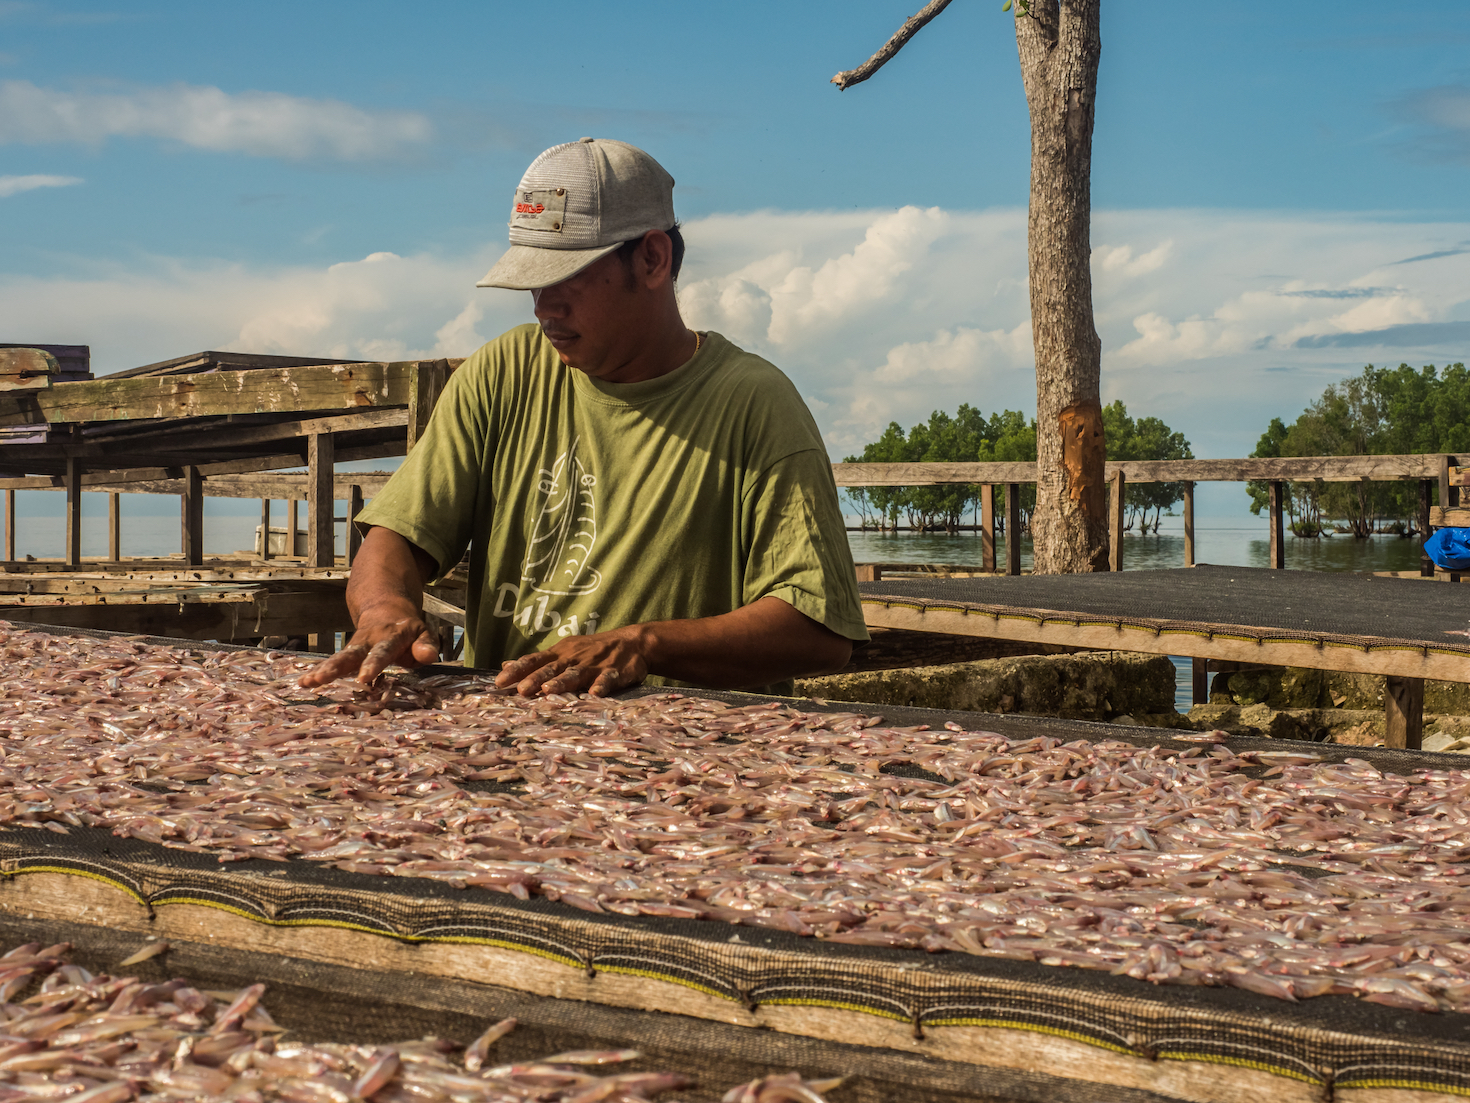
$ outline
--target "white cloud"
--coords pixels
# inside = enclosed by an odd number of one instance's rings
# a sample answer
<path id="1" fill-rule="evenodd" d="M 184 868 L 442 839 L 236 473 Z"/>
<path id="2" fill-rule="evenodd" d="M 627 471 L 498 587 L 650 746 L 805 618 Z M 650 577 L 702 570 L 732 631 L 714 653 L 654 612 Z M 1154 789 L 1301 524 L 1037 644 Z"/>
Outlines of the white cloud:
<path id="1" fill-rule="evenodd" d="M 35 189 L 62 187 L 77 185 L 84 182 L 81 178 L 68 176 L 36 174 L 29 175 L 12 175 L 0 176 L 0 199 Z"/>
<path id="2" fill-rule="evenodd" d="M 1470 224 L 1409 224 L 1399 220 L 1211 211 L 1102 212 L 1094 219 L 1094 299 L 1103 352 L 1105 400 L 1122 398 L 1134 412 L 1158 415 L 1188 436 L 1200 456 L 1236 456 L 1248 453 L 1271 416 L 1293 417 L 1328 384 L 1373 363 L 1464 361 L 1470 346 Z M 690 324 L 719 331 L 780 365 L 808 398 L 834 456 L 855 452 L 894 419 L 907 426 L 966 401 L 988 413 L 1003 409 L 1035 410 L 1023 210 L 940 211 L 763 212 L 692 220 L 684 225 L 689 251 L 681 301 Z M 91 265 L 87 277 L 40 278 L 23 271 L 0 277 L 0 329 L 36 341 L 91 344 L 100 370 L 113 370 L 209 348 L 354 358 L 466 355 L 486 339 L 531 317 L 529 294 L 473 288 L 501 250 L 498 243 L 460 254 L 378 252 L 316 269 L 157 259 L 124 267 Z"/>
<path id="3" fill-rule="evenodd" d="M 26 80 L 0 81 L 0 143 L 45 144 L 63 142 L 98 144 L 111 137 L 165 139 L 200 149 L 297 160 L 317 158 L 356 161 L 391 157 L 421 146 L 432 137 L 432 126 L 424 115 L 403 111 L 370 111 L 336 100 L 304 98 L 257 90 L 230 94 L 216 87 L 179 84 L 117 92 L 70 92 L 40 87 Z"/>

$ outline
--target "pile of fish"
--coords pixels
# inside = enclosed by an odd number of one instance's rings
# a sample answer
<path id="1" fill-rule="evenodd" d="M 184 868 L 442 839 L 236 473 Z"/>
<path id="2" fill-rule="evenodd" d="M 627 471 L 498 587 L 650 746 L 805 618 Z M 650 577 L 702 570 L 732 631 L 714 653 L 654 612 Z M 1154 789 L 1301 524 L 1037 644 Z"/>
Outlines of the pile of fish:
<path id="1" fill-rule="evenodd" d="M 672 1073 L 593 1070 L 640 1059 L 636 1050 L 576 1051 L 553 1055 L 537 1062 L 488 1066 L 495 1043 L 516 1025 L 514 1018 L 495 1024 L 468 1047 L 434 1038 L 386 1046 L 291 1042 L 261 1003 L 266 987 L 257 983 L 237 992 L 202 991 L 183 979 L 150 984 L 129 976 L 95 975 L 64 960 L 70 945 L 30 943 L 0 957 L 0 1103 L 63 1098 L 72 1103 L 208 1101 L 316 1103 L 508 1103 L 535 1100 L 544 1103 L 630 1103 L 694 1084 L 690 1078 Z M 841 1081 L 809 1082 L 789 1073 L 737 1086 L 724 1095 L 725 1103 L 816 1103 Z"/>
<path id="2" fill-rule="evenodd" d="M 63 832 L 84 826 L 232 860 L 315 860 L 352 872 L 428 878 L 607 912 L 756 924 L 845 943 L 979 954 L 1109 971 L 1158 984 L 1230 985 L 1288 1000 L 1337 993 L 1422 1011 L 1470 1009 L 1470 770 L 1425 769 L 1393 775 L 1355 758 L 1339 764 L 1303 752 L 1235 752 L 1224 746 L 1140 747 L 1119 741 L 1012 740 L 986 731 L 887 727 L 875 716 L 805 713 L 775 703 L 741 707 L 671 693 L 624 700 L 507 697 L 471 675 L 384 678 L 369 691 L 350 682 L 306 692 L 295 685 L 308 660 L 278 653 L 175 650 L 131 640 L 56 637 L 0 627 L 0 822 Z"/>

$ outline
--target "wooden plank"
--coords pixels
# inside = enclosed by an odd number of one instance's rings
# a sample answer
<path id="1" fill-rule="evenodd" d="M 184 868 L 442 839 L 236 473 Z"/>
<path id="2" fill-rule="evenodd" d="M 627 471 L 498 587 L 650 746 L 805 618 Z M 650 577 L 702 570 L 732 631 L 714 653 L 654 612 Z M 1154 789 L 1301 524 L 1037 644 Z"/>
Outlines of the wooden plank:
<path id="1" fill-rule="evenodd" d="M 1429 521 L 1431 526 L 1436 528 L 1445 527 L 1470 527 L 1470 507 L 1452 507 L 1448 508 L 1436 506 L 1430 509 Z"/>
<path id="2" fill-rule="evenodd" d="M 414 362 L 378 363 L 264 369 L 146 378 L 103 379 L 57 385 L 41 393 L 0 395 L 0 425 L 55 424 L 149 418 L 195 417 L 237 413 L 300 412 L 408 405 L 410 376 Z"/>
<path id="3" fill-rule="evenodd" d="M 1123 541 L 1125 505 L 1126 474 L 1120 469 L 1114 473 L 1110 486 L 1110 499 L 1109 518 L 1110 522 L 1109 541 L 1109 571 L 1119 572 L 1124 569 Z"/>
<path id="4" fill-rule="evenodd" d="M 861 582 L 872 582 L 881 581 L 883 574 L 881 565 L 867 563 L 855 564 L 856 581 Z"/>
<path id="5" fill-rule="evenodd" d="M 16 557 L 16 523 L 15 504 L 16 498 L 14 489 L 6 488 L 4 494 L 4 559 L 12 562 Z"/>
<path id="6" fill-rule="evenodd" d="M 1207 659 L 1196 657 L 1191 659 L 1192 701 L 1193 705 L 1207 704 L 1209 695 L 1208 690 L 1209 663 Z"/>
<path id="7" fill-rule="evenodd" d="M 0 347 L 0 391 L 32 390 L 52 387 L 52 377 L 60 372 L 59 363 L 53 355 L 39 348 Z"/>
<path id="8" fill-rule="evenodd" d="M 283 471 L 304 466 L 303 455 L 297 451 L 267 456 L 199 464 L 200 470 L 208 479 L 223 475 Z M 145 466 L 132 468 L 90 472 L 83 477 L 84 486 L 94 489 L 115 486 L 125 491 L 121 484 L 128 482 L 152 482 L 181 478 L 183 468 L 182 464 L 168 467 Z M 336 448 L 336 460 L 341 463 L 402 456 L 404 452 L 403 442 L 396 441 Z M 59 475 L 29 475 L 16 477 L 0 478 L 0 486 L 16 489 L 50 489 L 62 486 Z M 380 475 L 385 479 L 390 473 L 360 473 L 370 480 Z M 155 461 L 160 457 L 154 456 L 149 459 Z"/>
<path id="9" fill-rule="evenodd" d="M 1110 482 L 1117 470 L 1123 470 L 1129 483 L 1188 481 L 1233 481 L 1262 480 L 1355 482 L 1365 479 L 1390 481 L 1436 477 L 1440 457 L 1433 455 L 1387 455 L 1379 456 L 1267 458 L 1159 461 L 1117 461 L 1106 463 L 1105 477 Z M 833 465 L 834 478 L 839 486 L 877 486 L 1006 483 L 1013 482 L 1034 483 L 1038 477 L 1035 463 L 930 463 L 896 464 L 841 463 Z"/>
<path id="10" fill-rule="evenodd" d="M 111 492 L 108 496 L 108 523 L 109 559 L 115 562 L 121 560 L 120 519 L 120 494 Z"/>
<path id="11" fill-rule="evenodd" d="M 1386 679 L 1385 698 L 1386 734 L 1385 745 L 1392 748 L 1422 749 L 1424 690 L 1424 678 L 1389 675 Z"/>
<path id="12" fill-rule="evenodd" d="M 1284 487 L 1281 481 L 1272 481 L 1269 485 L 1269 508 L 1268 512 L 1269 530 L 1269 566 L 1274 569 L 1284 569 L 1284 540 L 1283 509 Z"/>
<path id="13" fill-rule="evenodd" d="M 1208 1103 L 1323 1103 L 1322 1084 L 1239 1065 L 1172 1059 L 1091 1044 L 1060 1033 L 985 1025 L 927 1026 L 917 1037 L 911 1022 L 839 1007 L 792 1006 L 771 1001 L 750 1009 L 712 992 L 655 977 L 596 970 L 503 946 L 445 942 L 410 943 L 359 930 L 298 924 L 270 926 L 223 909 L 192 903 L 167 903 L 150 909 L 103 880 L 47 870 L 15 878 L 15 891 L 0 895 L 0 915 L 74 923 L 81 917 L 111 931 L 126 931 L 186 947 L 205 942 L 212 951 L 270 954 L 272 960 L 356 971 L 388 977 L 429 978 L 428 991 L 472 977 L 547 1000 L 578 1001 L 586 1007 L 623 1008 L 722 1023 L 758 1031 L 779 1046 L 788 1036 L 842 1043 L 860 1063 L 879 1055 L 892 1060 L 924 1058 L 923 1071 L 948 1061 L 974 1069 L 976 1080 L 939 1093 L 917 1085 L 914 1097 L 993 1099 L 1006 1070 L 1065 1078 L 1052 1083 L 1074 1098 L 1197 1100 Z M 1169 1013 L 1188 1017 L 1191 1036 L 1218 1029 L 1259 1030 L 1259 1011 L 1226 1011 L 1183 1004 Z M 1447 1097 L 1395 1089 L 1340 1092 L 1357 1103 L 1426 1103 Z M 754 975 L 771 969 L 763 941 L 747 936 L 727 951 Z M 404 897 L 405 910 L 417 905 L 417 899 Z M 1002 1086 L 1006 1098 L 1019 1094 Z M 391 882 L 378 891 L 393 893 Z M 881 1098 L 907 1098 L 885 1092 Z"/>
<path id="14" fill-rule="evenodd" d="M 987 483 L 982 485 L 980 497 L 981 507 L 981 545 L 982 571 L 996 571 L 995 520 L 995 485 Z"/>
<path id="15" fill-rule="evenodd" d="M 332 567 L 335 563 L 335 539 L 333 477 L 334 467 L 334 439 L 332 433 L 315 433 L 308 438 L 308 474 L 307 483 L 308 519 L 308 563 L 314 567 Z"/>
<path id="16" fill-rule="evenodd" d="M 1021 486 L 1017 483 L 1007 483 L 1005 494 L 1006 516 L 1005 528 L 1006 574 L 1012 576 L 1019 576 L 1021 572 L 1021 537 L 1020 528 Z"/>
<path id="17" fill-rule="evenodd" d="M 294 496 L 287 496 L 287 524 L 286 555 L 292 557 L 296 556 L 297 540 L 299 529 L 299 498 Z"/>
<path id="18" fill-rule="evenodd" d="M 1184 539 L 1184 566 L 1189 567 L 1195 566 L 1195 518 L 1194 481 L 1185 481 L 1183 485 L 1184 490 L 1183 509 Z"/>
<path id="19" fill-rule="evenodd" d="M 994 638 L 1104 650 L 1121 650 L 1164 655 L 1186 655 L 1261 665 L 1288 666 L 1470 682 L 1470 656 L 1402 650 L 1366 651 L 1354 646 L 1318 646 L 1314 643 L 1290 640 L 1257 640 L 1199 636 L 1196 630 L 1168 629 L 1163 623 L 1120 626 L 1047 620 L 1040 623 L 1028 618 L 1001 616 L 983 612 L 884 604 L 877 595 L 863 598 L 864 620 L 869 627 L 892 628 Z"/>
<path id="20" fill-rule="evenodd" d="M 186 638 L 225 640 L 273 635 L 302 635 L 309 624 L 350 631 L 352 622 L 345 602 L 345 588 L 334 592 L 323 591 L 266 593 L 251 602 L 234 601 L 143 603 L 121 603 L 98 605 L 0 606 L 0 619 L 18 623 L 45 624 Z"/>
<path id="21" fill-rule="evenodd" d="M 260 555 L 262 560 L 268 561 L 272 556 L 270 543 L 271 537 L 271 499 L 264 496 L 261 500 L 261 530 L 262 534 Z"/>
<path id="22" fill-rule="evenodd" d="M 203 479 L 197 467 L 191 466 L 186 468 L 181 497 L 182 550 L 185 564 L 193 566 L 202 565 L 204 559 L 203 504 Z"/>
<path id="23" fill-rule="evenodd" d="M 162 451 L 176 451 L 189 449 L 220 450 L 246 445 L 310 437 L 314 433 L 328 432 L 339 433 L 407 426 L 409 413 L 406 408 L 374 409 L 363 413 L 347 413 L 318 418 L 302 419 L 251 425 L 222 425 L 195 433 L 173 434 L 154 440 L 144 435 L 142 439 L 156 445 Z M 117 442 L 118 446 L 138 444 L 138 437 L 130 435 L 126 440 Z M 109 442 L 101 442 L 104 450 Z"/>
<path id="24" fill-rule="evenodd" d="M 465 627 L 465 610 L 425 590 L 422 596 L 424 611 L 462 629 Z"/>
<path id="25" fill-rule="evenodd" d="M 441 359 L 432 361 L 419 361 L 413 366 L 407 422 L 407 447 L 410 451 L 413 446 L 422 436 L 433 410 L 448 380 L 451 370 L 448 360 Z"/>
<path id="26" fill-rule="evenodd" d="M 65 538 L 64 559 L 68 565 L 75 567 L 81 563 L 81 465 L 74 457 L 67 461 L 66 471 Z"/>

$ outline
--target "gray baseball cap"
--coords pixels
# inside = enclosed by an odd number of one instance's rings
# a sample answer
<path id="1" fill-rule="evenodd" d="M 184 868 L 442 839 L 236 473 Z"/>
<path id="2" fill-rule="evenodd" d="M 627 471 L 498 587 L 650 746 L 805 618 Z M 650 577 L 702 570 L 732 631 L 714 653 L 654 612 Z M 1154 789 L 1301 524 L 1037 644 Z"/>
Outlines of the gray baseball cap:
<path id="1" fill-rule="evenodd" d="M 568 279 L 623 244 L 653 230 L 669 230 L 675 223 L 672 196 L 674 178 L 646 152 L 622 141 L 586 137 L 547 149 L 530 164 L 516 191 L 509 226 L 510 247 L 477 286 L 526 290 L 539 289 Z"/>

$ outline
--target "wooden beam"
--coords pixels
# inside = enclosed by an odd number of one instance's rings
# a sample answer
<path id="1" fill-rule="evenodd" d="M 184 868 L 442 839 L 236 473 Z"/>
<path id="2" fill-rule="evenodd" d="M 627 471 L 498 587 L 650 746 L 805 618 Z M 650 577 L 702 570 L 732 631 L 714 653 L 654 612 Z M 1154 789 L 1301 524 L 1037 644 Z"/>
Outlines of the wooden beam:
<path id="1" fill-rule="evenodd" d="M 83 476 L 83 485 L 91 489 L 116 488 L 123 492 L 128 492 L 127 482 L 154 483 L 182 478 L 182 465 L 163 467 L 143 467 L 90 472 Z M 196 465 L 206 478 L 262 472 L 280 472 L 304 466 L 303 453 L 293 452 L 261 457 L 256 457 Z M 335 449 L 336 461 L 342 463 L 400 456 L 404 454 L 402 441 Z M 33 475 L 0 478 L 0 486 L 15 489 L 56 489 L 64 485 L 61 475 Z M 380 474 L 385 480 L 389 473 L 362 473 L 370 480 Z M 138 492 L 162 493 L 155 490 Z"/>
<path id="2" fill-rule="evenodd" d="M 197 417 L 239 413 L 308 412 L 408 405 L 412 362 L 303 366 L 158 377 L 108 379 L 58 384 L 43 392 L 0 394 L 0 425 L 57 424 L 151 418 Z"/>
<path id="3" fill-rule="evenodd" d="M 1183 504 L 1184 532 L 1184 565 L 1188 567 L 1194 566 L 1196 561 L 1195 538 L 1195 519 L 1194 482 L 1186 480 L 1183 484 L 1184 496 Z"/>
<path id="4" fill-rule="evenodd" d="M 207 478 L 204 482 L 205 497 L 286 499 L 293 496 L 304 499 L 307 489 L 307 475 L 303 473 L 283 473 L 258 476 L 231 476 Z M 90 491 L 176 495 L 183 493 L 183 480 L 135 481 L 118 484 L 90 484 L 83 475 L 83 489 Z M 335 475 L 333 482 L 336 500 L 348 500 L 353 485 L 361 486 L 365 497 L 375 497 L 391 477 L 390 473 L 356 473 Z M 16 489 L 60 489 L 49 483 L 45 487 Z M 337 462 L 346 462 L 338 450 Z M 64 479 L 57 478 L 56 482 L 63 483 Z"/>
<path id="5" fill-rule="evenodd" d="M 81 467 L 79 461 L 74 458 L 68 458 L 66 468 L 65 543 L 64 558 L 67 565 L 75 567 L 81 563 Z"/>
<path id="6" fill-rule="evenodd" d="M 982 570 L 993 572 L 996 568 L 995 525 L 995 484 L 985 483 L 980 488 L 981 518 L 981 546 Z"/>
<path id="7" fill-rule="evenodd" d="M 132 433 L 120 440 L 104 439 L 97 444 L 104 453 L 109 445 L 120 448 L 135 447 L 141 443 L 156 446 L 161 452 L 197 449 L 215 452 L 248 444 L 265 443 L 308 437 L 315 433 L 328 432 L 339 433 L 391 428 L 408 425 L 409 410 L 399 408 L 373 409 L 364 413 L 345 413 L 325 417 L 246 425 L 219 425 L 193 432 L 166 435 L 155 439 L 143 432 Z"/>
<path id="8" fill-rule="evenodd" d="M 1122 469 L 1129 483 L 1192 481 L 1242 481 L 1253 480 L 1355 482 L 1365 479 L 1388 481 L 1437 477 L 1439 457 L 1435 455 L 1383 455 L 1373 456 L 1265 458 L 1159 461 L 1115 461 L 1105 464 L 1105 478 L 1111 482 L 1115 472 Z M 883 486 L 1006 483 L 1035 483 L 1038 477 L 1035 463 L 842 463 L 833 465 L 834 478 L 839 486 Z"/>
<path id="9" fill-rule="evenodd" d="M 267 497 L 261 497 L 261 527 L 262 531 L 261 556 L 262 560 L 269 560 L 272 554 L 270 545 L 271 537 L 271 499 Z"/>
<path id="10" fill-rule="evenodd" d="M 1424 690 L 1424 678 L 1389 675 L 1386 679 L 1385 696 L 1386 736 L 1385 743 L 1389 748 L 1422 749 Z"/>
<path id="11" fill-rule="evenodd" d="M 202 565 L 204 560 L 203 491 L 203 478 L 196 466 L 186 467 L 181 498 L 182 522 L 182 547 L 185 564 L 193 566 Z"/>
<path id="12" fill-rule="evenodd" d="M 1370 640 L 1359 638 L 1357 646 L 1335 645 L 1322 646 L 1307 640 L 1259 640 L 1226 636 L 1229 626 L 1220 625 L 1213 636 L 1201 636 L 1196 626 L 1171 626 L 1163 620 L 1152 625 L 1140 620 L 1121 626 L 1084 618 L 1082 624 L 1056 613 L 1043 620 L 1015 616 L 1003 611 L 914 606 L 873 596 L 862 598 L 866 626 L 1003 639 L 1102 650 L 1117 650 L 1166 655 L 1190 654 L 1205 658 L 1235 661 L 1253 665 L 1288 666 L 1402 676 L 1470 683 L 1470 658 L 1460 655 L 1392 648 L 1369 649 Z"/>
<path id="13" fill-rule="evenodd" d="M 1459 502 L 1451 500 L 1450 473 L 1455 457 L 1448 455 L 1438 456 L 1438 483 L 1439 489 L 1438 506 L 1443 509 Z"/>
<path id="14" fill-rule="evenodd" d="M 335 537 L 333 475 L 334 471 L 333 437 L 332 433 L 316 433 L 308 437 L 308 550 L 309 564 L 314 567 L 332 567 L 335 563 Z"/>
<path id="15" fill-rule="evenodd" d="M 351 619 L 345 602 L 345 588 L 339 583 L 335 590 L 311 590 L 297 592 L 286 589 L 264 594 L 256 601 L 167 601 L 160 603 L 128 603 L 34 606 L 0 605 L 0 619 L 21 623 L 46 624 L 196 639 L 226 640 L 271 635 L 303 635 L 308 625 L 318 626 L 318 630 L 351 630 Z"/>
<path id="16" fill-rule="evenodd" d="M 1209 663 L 1207 659 L 1196 657 L 1191 659 L 1192 697 L 1192 705 L 1208 704 Z"/>
<path id="17" fill-rule="evenodd" d="M 115 562 L 121 561 L 121 538 L 120 495 L 116 492 L 108 494 L 108 528 L 109 560 Z"/>
<path id="18" fill-rule="evenodd" d="M 1470 508 L 1456 506 L 1447 508 L 1436 506 L 1430 508 L 1429 517 L 1430 525 L 1435 528 L 1446 527 L 1470 527 Z"/>
<path id="19" fill-rule="evenodd" d="M 413 366 L 410 385 L 407 421 L 407 447 L 409 451 L 423 435 L 433 410 L 448 380 L 451 368 L 448 361 L 442 359 L 431 361 L 419 361 Z"/>
<path id="20" fill-rule="evenodd" d="M 4 558 L 8 561 L 16 560 L 16 532 L 15 491 L 6 487 L 4 494 Z"/>
<path id="21" fill-rule="evenodd" d="M 286 546 L 286 555 L 294 558 L 297 554 L 297 537 L 299 529 L 298 512 L 298 498 L 291 497 L 287 499 L 288 515 Z"/>
<path id="22" fill-rule="evenodd" d="M 881 581 L 882 577 L 881 565 L 864 563 L 855 565 L 856 580 L 860 582 L 872 582 Z"/>
<path id="23" fill-rule="evenodd" d="M 1005 495 L 1006 515 L 1005 527 L 1006 573 L 1011 576 L 1018 576 L 1022 573 L 1021 562 L 1021 536 L 1020 532 L 1021 500 L 1021 486 L 1016 483 L 1007 483 Z"/>
<path id="24" fill-rule="evenodd" d="M 1269 566 L 1274 569 L 1284 569 L 1284 539 L 1283 506 L 1284 487 L 1281 481 L 1272 481 L 1269 485 Z"/>
<path id="25" fill-rule="evenodd" d="M 1123 570 L 1123 535 L 1124 529 L 1126 476 L 1121 468 L 1114 474 L 1111 485 L 1110 504 L 1109 559 L 1109 570 L 1117 572 Z"/>

